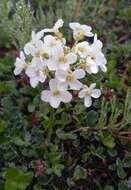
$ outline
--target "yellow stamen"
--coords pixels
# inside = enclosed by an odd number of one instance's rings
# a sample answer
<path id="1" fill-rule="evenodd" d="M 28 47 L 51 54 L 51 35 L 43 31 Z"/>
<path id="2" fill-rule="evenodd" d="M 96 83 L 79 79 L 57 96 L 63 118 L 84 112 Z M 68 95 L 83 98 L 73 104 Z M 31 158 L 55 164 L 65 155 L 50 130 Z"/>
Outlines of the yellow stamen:
<path id="1" fill-rule="evenodd" d="M 67 62 L 67 60 L 65 56 L 61 56 L 59 59 L 60 64 L 66 64 Z"/>
<path id="2" fill-rule="evenodd" d="M 95 60 L 96 58 L 96 54 L 92 54 L 91 59 Z"/>
<path id="3" fill-rule="evenodd" d="M 91 96 L 91 92 L 87 91 L 86 91 L 85 95 L 87 96 Z"/>
<path id="4" fill-rule="evenodd" d="M 53 96 L 59 96 L 60 95 L 60 91 L 59 90 L 55 90 L 53 93 Z"/>

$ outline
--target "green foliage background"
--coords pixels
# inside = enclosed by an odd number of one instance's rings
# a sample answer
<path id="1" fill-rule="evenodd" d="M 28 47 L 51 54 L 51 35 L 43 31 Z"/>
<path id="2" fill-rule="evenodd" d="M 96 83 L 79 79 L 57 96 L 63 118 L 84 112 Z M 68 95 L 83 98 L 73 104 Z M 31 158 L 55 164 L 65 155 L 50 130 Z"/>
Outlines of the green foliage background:
<path id="1" fill-rule="evenodd" d="M 52 0 L 31 0 L 27 1 L 17 0 L 1 0 L 0 3 L 0 190 L 68 190 L 72 189 L 85 190 L 131 190 L 131 104 L 131 95 L 130 86 L 131 82 L 130 73 L 131 69 L 130 64 L 131 47 L 130 38 L 131 35 L 129 22 L 131 19 L 131 9 L 129 0 Z M 104 42 L 104 51 L 108 61 L 108 71 L 106 74 L 100 73 L 97 76 L 87 77 L 84 82 L 96 82 L 98 87 L 101 87 L 103 95 L 100 99 L 94 102 L 92 107 L 87 109 L 83 106 L 83 102 L 75 100 L 72 104 L 63 105 L 56 111 L 51 108 L 40 100 L 40 93 L 43 88 L 42 85 L 33 90 L 28 84 L 28 79 L 23 74 L 17 78 L 13 74 L 15 58 L 18 56 L 19 51 L 30 38 L 31 31 L 41 29 L 45 27 L 51 27 L 58 18 L 63 18 L 65 22 L 65 27 L 63 31 L 67 38 L 68 43 L 72 43 L 72 37 L 68 27 L 69 21 L 78 21 L 82 23 L 92 25 L 93 31 L 98 33 L 98 37 Z M 45 168 L 41 176 L 37 176 L 36 168 L 36 164 L 39 159 Z"/>

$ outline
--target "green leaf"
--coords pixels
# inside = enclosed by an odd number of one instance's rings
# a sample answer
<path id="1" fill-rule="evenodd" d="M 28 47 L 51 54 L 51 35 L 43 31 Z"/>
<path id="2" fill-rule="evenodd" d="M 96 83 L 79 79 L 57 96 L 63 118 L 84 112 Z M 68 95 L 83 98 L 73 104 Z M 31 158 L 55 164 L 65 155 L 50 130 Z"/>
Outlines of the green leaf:
<path id="1" fill-rule="evenodd" d="M 35 111 L 35 105 L 30 103 L 28 106 L 28 111 L 31 113 Z"/>
<path id="2" fill-rule="evenodd" d="M 117 169 L 117 173 L 118 177 L 124 179 L 126 177 L 126 173 L 122 167 L 120 166 L 118 166 Z"/>
<path id="3" fill-rule="evenodd" d="M 5 186 L 5 190 L 25 190 L 27 186 L 28 186 L 31 181 L 32 177 L 32 173 L 30 172 L 26 172 L 26 173 L 22 170 L 18 168 L 14 167 L 10 167 L 12 168 L 8 168 L 6 171 L 5 177 L 6 179 Z"/>
<path id="4" fill-rule="evenodd" d="M 85 179 L 86 177 L 86 170 L 83 168 L 79 166 L 78 165 L 75 169 L 74 174 L 73 176 L 74 180 Z"/>
<path id="5" fill-rule="evenodd" d="M 33 189 L 34 190 L 42 190 L 42 187 L 38 185 L 35 185 Z"/>
<path id="6" fill-rule="evenodd" d="M 115 145 L 114 139 L 110 133 L 106 131 L 102 132 L 100 134 L 100 139 L 101 139 L 103 144 L 109 148 L 113 148 Z"/>
<path id="7" fill-rule="evenodd" d="M 64 168 L 65 167 L 61 164 L 58 164 L 54 166 L 53 169 L 54 173 L 59 177 L 61 176 L 61 172 Z"/>
<path id="8" fill-rule="evenodd" d="M 108 185 L 103 189 L 106 190 L 114 190 L 114 187 L 110 185 Z"/>
<path id="9" fill-rule="evenodd" d="M 131 168 L 131 156 L 126 156 L 128 157 L 124 158 L 123 163 L 123 167 L 124 167 L 127 168 L 125 167 L 129 168 L 127 167 Z"/>
<path id="10" fill-rule="evenodd" d="M 118 190 L 130 190 L 131 188 L 131 187 L 128 187 L 128 184 L 126 180 L 125 181 L 121 181 L 118 185 Z"/>
<path id="11" fill-rule="evenodd" d="M 65 132 L 61 129 L 57 129 L 56 132 L 56 133 L 59 138 L 60 139 L 65 140 L 70 139 L 74 140 L 78 137 L 76 135 L 70 132 Z"/>
<path id="12" fill-rule="evenodd" d="M 89 126 L 94 126 L 96 123 L 98 119 L 98 113 L 97 112 L 92 110 L 93 111 L 89 111 L 86 116 L 86 121 Z"/>
<path id="13" fill-rule="evenodd" d="M 6 126 L 6 123 L 3 119 L 1 122 L 0 120 L 0 133 L 1 133 L 5 130 Z"/>

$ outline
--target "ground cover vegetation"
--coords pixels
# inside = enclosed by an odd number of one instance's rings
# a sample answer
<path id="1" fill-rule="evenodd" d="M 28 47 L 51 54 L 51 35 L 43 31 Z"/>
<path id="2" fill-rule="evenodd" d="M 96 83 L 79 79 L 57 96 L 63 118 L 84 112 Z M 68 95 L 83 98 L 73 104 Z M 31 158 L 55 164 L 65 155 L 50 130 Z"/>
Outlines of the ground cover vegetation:
<path id="1" fill-rule="evenodd" d="M 130 29 L 131 11 L 130 2 L 125 0 L 110 0 L 106 1 L 100 0 L 32 0 L 28 1 L 20 0 L 1 0 L 0 3 L 0 190 L 68 190 L 72 189 L 81 190 L 131 190 L 131 96 L 130 83 L 131 85 L 130 73 L 131 69 L 130 64 L 131 47 L 130 40 L 131 34 Z M 62 104 L 56 109 L 52 108 L 49 104 L 41 100 L 41 93 L 44 84 L 40 83 L 36 88 L 32 88 L 28 77 L 23 72 L 19 75 L 14 75 L 15 61 L 25 44 L 30 41 L 31 32 L 40 30 L 44 28 L 52 28 L 55 22 L 61 18 L 65 21 L 62 31 L 67 40 L 67 44 L 71 46 L 74 42 L 71 31 L 68 26 L 69 22 L 78 22 L 92 26 L 93 31 L 103 43 L 103 51 L 107 61 L 107 73 L 100 72 L 96 74 L 88 75 L 84 80 L 87 84 L 96 83 L 97 88 L 101 89 L 101 96 L 93 102 L 90 107 L 85 107 L 82 99 L 78 99 L 77 93 L 73 100 L 67 104 Z"/>

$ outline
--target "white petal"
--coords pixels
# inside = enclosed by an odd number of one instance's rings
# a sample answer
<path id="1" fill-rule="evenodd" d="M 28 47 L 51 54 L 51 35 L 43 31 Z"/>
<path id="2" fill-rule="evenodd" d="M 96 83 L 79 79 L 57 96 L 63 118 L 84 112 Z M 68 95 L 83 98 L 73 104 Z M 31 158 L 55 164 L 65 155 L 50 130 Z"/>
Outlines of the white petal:
<path id="1" fill-rule="evenodd" d="M 91 64 L 90 63 L 90 68 L 91 72 L 95 74 L 98 73 L 99 69 L 98 71 L 98 66 L 95 62 Z"/>
<path id="2" fill-rule="evenodd" d="M 53 29 L 51 28 L 47 28 L 43 29 L 44 34 L 45 33 L 48 33 L 53 32 Z"/>
<path id="3" fill-rule="evenodd" d="M 82 98 L 85 96 L 85 91 L 83 90 L 81 90 L 78 95 L 81 99 Z"/>
<path id="4" fill-rule="evenodd" d="M 35 68 L 31 66 L 30 66 L 26 69 L 25 74 L 26 72 L 27 76 L 31 77 L 35 77 L 36 75 Z"/>
<path id="5" fill-rule="evenodd" d="M 86 107 L 90 107 L 92 104 L 92 100 L 90 96 L 86 96 L 84 100 L 84 103 Z"/>
<path id="6" fill-rule="evenodd" d="M 49 90 L 45 90 L 43 91 L 42 91 L 41 95 L 41 99 L 46 102 L 49 102 L 50 101 L 51 93 Z"/>
<path id="7" fill-rule="evenodd" d="M 22 67 L 16 67 L 14 70 L 14 74 L 17 75 L 19 75 L 22 71 L 23 70 Z"/>
<path id="8" fill-rule="evenodd" d="M 51 79 L 49 82 L 50 89 L 52 90 L 56 90 L 58 86 L 58 82 L 57 79 Z"/>
<path id="9" fill-rule="evenodd" d="M 66 71 L 62 70 L 57 70 L 55 74 L 56 78 L 59 80 L 64 82 L 66 79 Z"/>
<path id="10" fill-rule="evenodd" d="M 98 89 L 93 89 L 92 92 L 91 96 L 94 98 L 99 98 L 101 94 L 101 91 Z"/>
<path id="11" fill-rule="evenodd" d="M 36 48 L 41 51 L 43 50 L 44 46 L 44 44 L 42 40 L 38 40 L 35 44 Z"/>
<path id="12" fill-rule="evenodd" d="M 96 87 L 96 83 L 92 83 L 89 88 L 90 91 L 94 89 Z"/>
<path id="13" fill-rule="evenodd" d="M 91 26 L 85 25 L 81 25 L 81 27 L 86 33 L 86 31 L 90 32 L 92 30 Z"/>
<path id="14" fill-rule="evenodd" d="M 62 90 L 67 90 L 68 86 L 69 85 L 65 82 L 58 81 L 58 89 L 64 91 Z"/>
<path id="15" fill-rule="evenodd" d="M 68 92 L 68 91 L 65 91 L 61 92 L 62 96 L 62 100 L 61 101 L 65 103 L 67 103 L 71 101 L 72 97 L 71 93 Z"/>
<path id="16" fill-rule="evenodd" d="M 51 42 L 55 40 L 56 41 L 55 37 L 51 35 L 47 35 L 44 37 L 44 42 L 47 44 L 53 43 Z"/>
<path id="17" fill-rule="evenodd" d="M 80 89 L 82 85 L 82 83 L 77 80 L 75 80 L 69 83 L 71 89 L 74 90 L 80 90 Z"/>
<path id="18" fill-rule="evenodd" d="M 38 84 L 39 82 L 37 77 L 34 77 L 30 78 L 30 83 L 33 88 L 35 88 Z"/>
<path id="19" fill-rule="evenodd" d="M 46 75 L 42 74 L 39 76 L 39 81 L 42 82 L 44 82 L 46 78 Z"/>
<path id="20" fill-rule="evenodd" d="M 93 35 L 93 33 L 89 31 L 90 32 L 85 32 L 85 36 L 90 37 L 94 36 Z"/>
<path id="21" fill-rule="evenodd" d="M 107 67 L 104 65 L 100 65 L 101 70 L 104 72 L 108 71 L 107 70 Z"/>
<path id="22" fill-rule="evenodd" d="M 44 31 L 42 30 L 36 33 L 36 37 L 38 40 L 42 38 L 44 34 Z"/>
<path id="23" fill-rule="evenodd" d="M 97 34 L 95 32 L 94 39 L 94 44 L 97 40 Z"/>
<path id="24" fill-rule="evenodd" d="M 33 40 L 35 37 L 35 31 L 32 31 L 31 36 Z"/>
<path id="25" fill-rule="evenodd" d="M 38 68 L 42 70 L 42 69 L 46 66 L 45 61 L 44 62 L 41 58 L 37 57 L 33 57 L 31 64 L 31 67 Z"/>
<path id="26" fill-rule="evenodd" d="M 68 69 L 69 69 L 69 63 L 64 63 L 66 64 L 61 64 L 57 65 L 59 66 L 59 69 L 64 70 L 64 71 Z"/>
<path id="27" fill-rule="evenodd" d="M 60 104 L 60 97 L 57 97 L 51 96 L 50 101 L 50 105 L 54 108 L 58 108 L 58 107 Z"/>
<path id="28" fill-rule="evenodd" d="M 51 71 L 55 71 L 58 67 L 58 63 L 54 60 L 52 59 L 48 59 L 50 60 L 45 61 L 46 65 L 47 65 L 49 70 Z"/>
<path id="29" fill-rule="evenodd" d="M 69 64 L 72 64 L 76 62 L 77 58 L 76 54 L 72 53 L 70 53 L 66 55 L 66 57 L 68 61 Z"/>
<path id="30" fill-rule="evenodd" d="M 20 57 L 24 62 L 25 60 L 25 56 L 22 50 L 20 53 Z"/>
<path id="31" fill-rule="evenodd" d="M 35 47 L 29 43 L 27 43 L 24 48 L 24 52 L 28 55 L 30 54 L 34 55 L 35 51 Z"/>
<path id="32" fill-rule="evenodd" d="M 64 22 L 62 19 L 58 19 L 53 28 L 55 29 L 53 30 L 57 30 L 63 26 Z"/>
<path id="33" fill-rule="evenodd" d="M 76 79 L 82 79 L 85 75 L 85 71 L 82 69 L 77 69 L 73 72 L 73 76 L 74 75 Z"/>
<path id="34" fill-rule="evenodd" d="M 70 24 L 69 22 L 69 27 L 73 30 L 77 29 L 75 28 L 80 28 L 80 24 L 77 22 L 71 22 Z"/>

